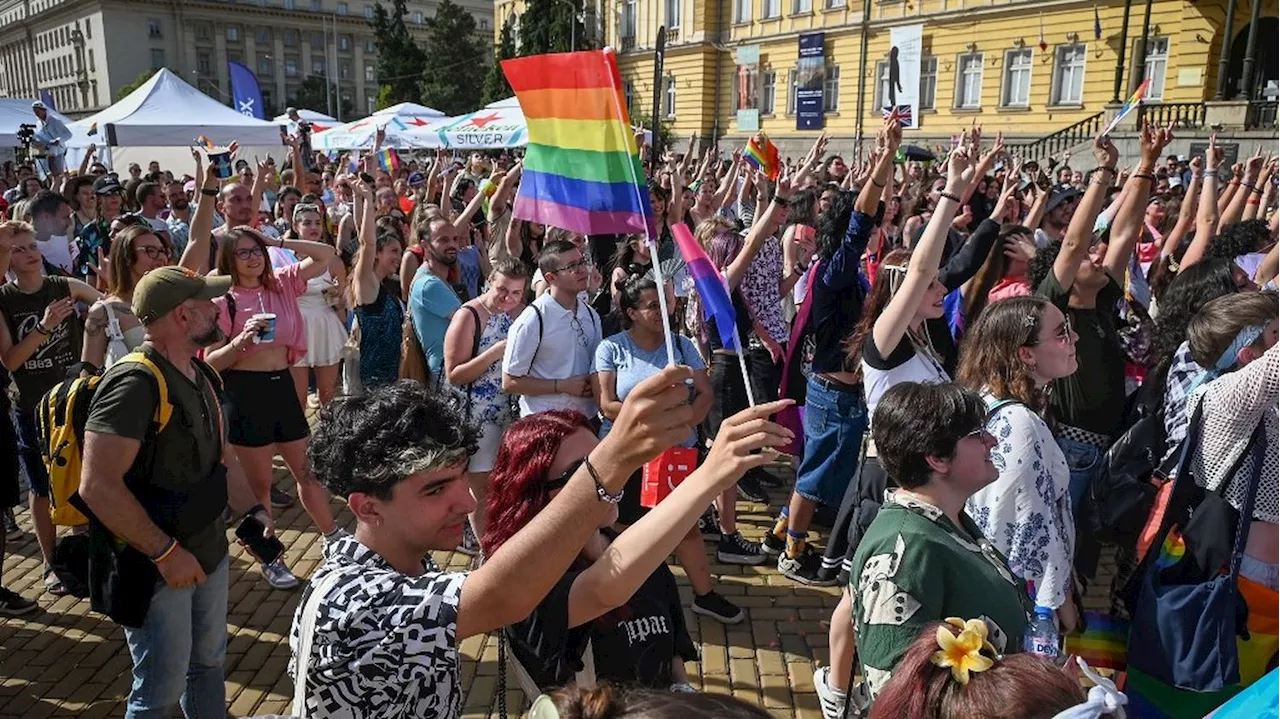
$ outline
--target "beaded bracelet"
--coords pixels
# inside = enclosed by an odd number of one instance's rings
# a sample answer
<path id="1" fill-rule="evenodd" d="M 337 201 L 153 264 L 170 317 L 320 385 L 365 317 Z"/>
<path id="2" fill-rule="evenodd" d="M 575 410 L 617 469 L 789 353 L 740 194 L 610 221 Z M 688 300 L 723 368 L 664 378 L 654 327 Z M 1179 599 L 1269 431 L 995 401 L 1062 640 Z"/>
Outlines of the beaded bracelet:
<path id="1" fill-rule="evenodd" d="M 604 486 L 596 470 L 588 458 L 583 459 L 583 464 L 587 469 L 595 484 L 598 497 L 605 502 L 616 505 L 620 503 L 623 498 L 625 489 L 620 491 L 615 494 L 610 494 Z"/>
<path id="2" fill-rule="evenodd" d="M 961 202 L 961 198 L 954 194 L 944 191 L 939 193 L 940 197 L 949 199 L 959 203 Z"/>

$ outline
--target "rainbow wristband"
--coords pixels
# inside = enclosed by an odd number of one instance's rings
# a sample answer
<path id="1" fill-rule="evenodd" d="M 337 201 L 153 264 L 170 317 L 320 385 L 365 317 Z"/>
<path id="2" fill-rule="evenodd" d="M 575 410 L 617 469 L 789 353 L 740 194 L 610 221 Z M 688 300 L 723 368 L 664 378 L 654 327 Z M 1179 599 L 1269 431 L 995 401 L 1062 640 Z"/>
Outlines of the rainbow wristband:
<path id="1" fill-rule="evenodd" d="M 158 564 L 166 559 L 175 551 L 178 546 L 177 540 L 171 537 L 170 541 L 162 551 L 157 555 L 150 557 L 150 560 L 154 563 Z"/>

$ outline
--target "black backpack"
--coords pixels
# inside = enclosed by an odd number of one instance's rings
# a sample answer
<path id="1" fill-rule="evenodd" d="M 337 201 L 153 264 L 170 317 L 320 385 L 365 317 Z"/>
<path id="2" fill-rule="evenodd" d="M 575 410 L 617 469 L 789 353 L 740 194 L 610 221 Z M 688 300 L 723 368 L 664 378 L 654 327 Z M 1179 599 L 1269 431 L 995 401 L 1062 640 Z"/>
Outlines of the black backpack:
<path id="1" fill-rule="evenodd" d="M 1166 439 L 1163 389 L 1167 373 L 1154 371 L 1148 376 L 1132 399 L 1127 427 L 1104 455 L 1102 469 L 1090 484 L 1085 525 L 1093 537 L 1104 543 L 1134 548 L 1154 504 L 1159 487 L 1152 479 L 1160 472 L 1166 449 Z"/>

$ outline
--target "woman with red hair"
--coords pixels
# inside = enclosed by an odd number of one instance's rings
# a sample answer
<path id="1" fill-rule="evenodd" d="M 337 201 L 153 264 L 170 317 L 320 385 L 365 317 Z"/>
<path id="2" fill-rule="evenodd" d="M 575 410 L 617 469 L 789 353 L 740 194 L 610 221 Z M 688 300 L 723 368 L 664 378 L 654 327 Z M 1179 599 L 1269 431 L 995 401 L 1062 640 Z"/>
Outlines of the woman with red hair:
<path id="1" fill-rule="evenodd" d="M 766 419 L 791 403 L 787 400 L 749 408 L 724 421 L 706 462 L 636 523 L 619 534 L 608 530 L 617 520 L 617 511 L 609 512 L 570 569 L 528 618 L 504 629 L 515 656 L 540 688 L 562 686 L 583 668 L 585 654 L 590 650 L 597 679 L 656 688 L 690 691 L 682 662 L 697 659 L 696 649 L 685 628 L 684 615 L 673 575 L 664 563 L 713 499 L 751 468 L 764 465 L 775 453 L 756 450 L 784 446 L 792 433 Z M 575 411 L 559 410 L 529 415 L 510 426 L 505 435 L 492 472 L 489 505 L 490 523 L 481 541 L 486 556 L 492 556 L 556 496 L 598 442 L 585 416 Z M 616 504 L 622 497 L 605 498 Z"/>

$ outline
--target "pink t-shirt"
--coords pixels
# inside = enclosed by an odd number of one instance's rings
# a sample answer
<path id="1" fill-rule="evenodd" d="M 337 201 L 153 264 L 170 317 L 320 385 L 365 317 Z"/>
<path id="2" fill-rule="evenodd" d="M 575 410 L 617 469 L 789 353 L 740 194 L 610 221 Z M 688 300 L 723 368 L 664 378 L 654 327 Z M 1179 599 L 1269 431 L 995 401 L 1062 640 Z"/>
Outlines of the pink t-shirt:
<path id="1" fill-rule="evenodd" d="M 250 345 L 243 354 L 252 354 L 271 347 L 286 347 L 288 351 L 288 363 L 292 366 L 307 352 L 305 326 L 298 303 L 298 297 L 306 292 L 307 281 L 301 277 L 301 264 L 293 264 L 274 270 L 278 290 L 273 292 L 264 288 L 252 289 L 233 287 L 229 293 L 234 298 L 237 315 L 233 318 L 228 317 L 225 297 L 213 300 L 220 308 L 219 325 L 228 337 L 234 337 L 253 315 L 261 313 L 271 313 L 277 315 L 274 341 Z"/>
<path id="2" fill-rule="evenodd" d="M 988 304 L 1004 299 L 1023 296 L 1029 296 L 1034 293 L 1026 277 L 1005 277 L 998 281 L 988 293 Z"/>

